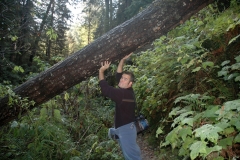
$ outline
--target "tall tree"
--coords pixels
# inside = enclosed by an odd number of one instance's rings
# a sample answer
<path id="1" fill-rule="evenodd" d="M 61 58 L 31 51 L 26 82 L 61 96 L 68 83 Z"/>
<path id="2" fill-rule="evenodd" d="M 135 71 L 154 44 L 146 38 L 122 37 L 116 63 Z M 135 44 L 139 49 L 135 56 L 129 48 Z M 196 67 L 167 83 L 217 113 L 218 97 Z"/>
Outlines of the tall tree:
<path id="1" fill-rule="evenodd" d="M 85 14 L 84 20 L 85 19 L 84 25 L 87 29 L 88 37 L 88 45 L 93 39 L 93 35 L 99 22 L 99 20 L 101 16 L 102 12 L 103 2 L 98 0 L 90 0 L 86 2 L 85 1 L 86 6 L 83 11 Z"/>
<path id="2" fill-rule="evenodd" d="M 207 5 L 213 2 L 213 0 L 196 0 L 192 1 L 180 0 L 171 1 L 167 0 L 155 0 L 148 8 L 129 20 L 111 30 L 82 49 L 69 57 L 62 62 L 55 65 L 46 71 L 40 74 L 34 78 L 24 83 L 15 89 L 14 92 L 22 97 L 27 97 L 31 100 L 35 100 L 36 106 L 43 103 L 73 86 L 90 76 L 96 74 L 99 68 L 99 63 L 107 59 L 114 62 L 143 45 L 154 40 L 188 19 L 194 14 Z M 0 124 L 2 125 L 17 117 L 21 111 L 23 113 L 27 111 L 17 104 L 11 107 L 8 106 L 8 95 L 0 100 L 0 107 L 1 111 L 0 116 Z"/>
<path id="3" fill-rule="evenodd" d="M 105 0 L 105 24 L 104 22 L 105 26 L 104 24 L 104 30 L 105 32 L 109 31 L 109 25 L 110 17 L 109 12 L 110 14 L 109 8 L 109 4 L 110 6 L 109 1 L 110 0 Z"/>
<path id="4" fill-rule="evenodd" d="M 50 0 L 47 7 L 46 11 L 44 15 L 40 26 L 37 32 L 37 35 L 34 42 L 31 47 L 31 54 L 29 58 L 29 65 L 32 65 L 33 59 L 36 54 L 36 52 L 38 48 L 38 44 L 40 40 L 41 36 L 42 33 L 45 25 L 46 25 L 49 12 L 50 12 L 51 8 L 54 3 L 55 0 Z"/>
<path id="5" fill-rule="evenodd" d="M 15 65 L 24 66 L 25 57 L 28 55 L 29 50 L 31 41 L 32 29 L 31 24 L 33 23 L 33 19 L 31 16 L 31 11 L 33 8 L 33 4 L 31 0 L 13 0 L 9 1 L 5 0 L 0 1 L 0 22 L 1 26 L 0 33 L 0 40 L 1 56 L 0 60 L 1 64 L 0 71 L 0 82 L 5 80 L 12 81 L 13 84 L 17 83 L 22 80 L 22 77 L 12 74 L 12 71 Z"/>
<path id="6" fill-rule="evenodd" d="M 47 38 L 46 53 L 47 59 L 49 62 L 50 58 L 51 50 L 52 46 L 52 42 L 51 38 Z M 54 28 L 53 23 L 54 19 L 54 15 L 55 9 L 54 11 L 55 7 L 55 2 L 54 0 L 51 8 L 50 22 L 50 26 L 52 30 Z"/>

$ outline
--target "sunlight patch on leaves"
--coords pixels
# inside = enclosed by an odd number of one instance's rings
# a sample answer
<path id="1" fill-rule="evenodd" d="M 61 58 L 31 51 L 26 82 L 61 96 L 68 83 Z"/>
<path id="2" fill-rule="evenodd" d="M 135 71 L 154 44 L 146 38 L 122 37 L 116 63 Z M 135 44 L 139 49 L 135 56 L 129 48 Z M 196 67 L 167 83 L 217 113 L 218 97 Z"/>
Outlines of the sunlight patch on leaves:
<path id="1" fill-rule="evenodd" d="M 215 144 L 216 144 L 219 137 L 218 132 L 220 132 L 224 130 L 219 127 L 208 124 L 205 125 L 201 126 L 203 127 L 198 128 L 195 130 L 193 131 L 197 134 L 195 134 L 196 137 L 200 137 L 203 142 L 206 139 L 214 143 Z"/>
<path id="2" fill-rule="evenodd" d="M 183 123 L 183 122 L 189 115 L 193 115 L 194 113 L 194 111 L 189 111 L 185 113 L 183 113 L 176 118 L 175 117 L 174 121 L 171 126 L 174 127 L 176 126 L 174 125 L 177 125 L 179 123 L 183 124 L 187 123 L 187 122 L 191 124 L 190 120 Z"/>
<path id="3" fill-rule="evenodd" d="M 225 111 L 235 110 L 240 111 L 240 99 L 237 100 L 229 101 L 225 103 L 224 104 L 225 107 L 224 108 Z"/>
<path id="4" fill-rule="evenodd" d="M 186 118 L 181 121 L 181 125 L 187 124 L 193 127 L 193 123 L 194 119 L 192 118 Z"/>

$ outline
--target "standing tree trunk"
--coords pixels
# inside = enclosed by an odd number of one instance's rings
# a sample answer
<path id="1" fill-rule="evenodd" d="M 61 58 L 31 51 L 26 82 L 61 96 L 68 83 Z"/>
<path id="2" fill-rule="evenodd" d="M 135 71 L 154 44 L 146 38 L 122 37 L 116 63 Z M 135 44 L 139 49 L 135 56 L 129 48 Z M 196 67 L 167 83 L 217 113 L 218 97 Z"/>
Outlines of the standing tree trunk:
<path id="1" fill-rule="evenodd" d="M 33 44 L 32 45 L 31 50 L 32 50 L 29 60 L 29 64 L 27 65 L 31 66 L 33 61 L 33 59 L 36 53 L 37 47 L 38 49 L 38 44 L 40 40 L 41 35 L 45 24 L 46 24 L 48 15 L 50 11 L 51 7 L 54 2 L 54 0 L 50 0 L 49 4 L 48 5 L 47 9 L 44 16 L 39 29 L 35 40 Z"/>
<path id="2" fill-rule="evenodd" d="M 109 12 L 110 14 L 109 9 L 109 0 L 105 0 L 105 17 L 104 26 L 104 30 L 105 32 L 109 31 Z"/>
<path id="3" fill-rule="evenodd" d="M 146 43 L 151 42 L 163 35 L 178 25 L 184 22 L 201 9 L 215 0 L 156 0 L 145 10 L 131 19 L 114 28 L 81 50 L 75 53 L 60 63 L 56 64 L 44 72 L 43 72 L 34 78 L 24 83 L 15 89 L 14 92 L 22 97 L 26 97 L 36 102 L 35 106 L 43 103 L 89 77 L 97 73 L 100 66 L 100 62 L 106 60 L 114 62 L 120 59 L 124 56 L 135 50 Z M 0 99 L 0 106 L 1 110 L 0 117 L 0 125 L 5 124 L 18 116 L 20 111 L 25 112 L 21 106 L 16 106 L 10 107 L 7 105 L 8 97 Z"/>
<path id="4" fill-rule="evenodd" d="M 46 52 L 47 60 L 49 63 L 51 56 L 52 41 L 51 38 L 48 37 L 46 43 Z M 55 2 L 53 2 L 51 10 L 51 18 L 50 19 L 51 21 L 50 24 L 52 30 L 54 27 L 53 20 L 54 22 L 54 14 L 55 6 Z"/>
<path id="5" fill-rule="evenodd" d="M 109 29 L 112 29 L 113 27 L 113 7 L 112 0 L 110 0 L 109 5 L 109 13 L 110 11 L 109 16 Z"/>

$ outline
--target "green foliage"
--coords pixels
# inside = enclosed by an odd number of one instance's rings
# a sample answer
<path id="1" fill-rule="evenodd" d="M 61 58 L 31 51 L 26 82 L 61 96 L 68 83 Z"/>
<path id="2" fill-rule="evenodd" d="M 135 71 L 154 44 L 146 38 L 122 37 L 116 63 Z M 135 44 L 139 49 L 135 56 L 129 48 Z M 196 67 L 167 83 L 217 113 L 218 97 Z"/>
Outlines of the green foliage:
<path id="1" fill-rule="evenodd" d="M 5 159 L 11 158 L 12 159 L 29 159 L 37 157 L 40 159 L 90 159 L 88 160 L 98 159 L 109 160 L 107 159 L 123 160 L 118 143 L 107 138 L 107 132 L 109 127 L 112 127 L 113 117 L 113 103 L 110 101 L 104 101 L 102 98 L 96 99 L 93 95 L 100 91 L 94 87 L 98 86 L 95 78 L 91 78 L 89 81 L 83 82 L 61 95 L 56 97 L 42 105 L 42 107 L 31 112 L 28 112 L 27 116 L 23 116 L 19 121 L 13 121 L 8 128 L 2 129 L 0 143 L 4 147 L 0 147 L 1 157 Z M 15 95 L 12 91 L 10 95 Z M 13 101 L 17 100 L 13 97 Z M 26 101 L 23 105 L 27 105 Z M 8 134 L 4 134 L 7 130 Z M 91 99 L 92 96 L 95 99 Z"/>
<path id="2" fill-rule="evenodd" d="M 179 157 L 191 157 L 191 159 L 204 158 L 213 156 L 215 152 L 219 153 L 224 148 L 231 151 L 230 146 L 234 144 L 234 135 L 239 132 L 239 126 L 234 124 L 239 124 L 239 120 L 237 116 L 238 109 L 233 107 L 238 106 L 238 100 L 234 101 L 239 98 L 238 91 L 239 87 L 238 78 L 238 73 L 239 69 L 238 65 L 239 53 L 232 53 L 236 61 L 232 61 L 233 57 L 222 55 L 213 57 L 210 51 L 216 49 L 229 47 L 232 42 L 239 37 L 230 34 L 233 29 L 238 27 L 239 21 L 239 5 L 236 5 L 236 1 L 232 1 L 231 8 L 220 14 L 215 10 L 215 6 L 211 5 L 201 11 L 184 24 L 169 32 L 167 36 L 163 36 L 154 42 L 154 48 L 138 54 L 134 59 L 135 66 L 130 69 L 135 72 L 137 79 L 134 89 L 137 94 L 138 106 L 141 106 L 142 111 L 148 116 L 152 129 L 156 131 L 155 136 L 159 137 L 164 133 L 166 137 L 164 141 L 160 141 L 160 145 L 162 149 L 171 145 L 172 149 L 178 150 Z M 224 33 L 231 37 L 226 39 L 223 38 Z M 167 125 L 171 125 L 172 130 L 168 132 Z M 230 112 L 226 107 L 230 102 Z M 224 81 L 218 77 L 224 77 Z M 229 18 L 229 22 L 224 20 Z M 219 106 L 223 104 L 223 108 Z M 219 159 L 223 158 L 219 155 Z M 213 40 L 213 43 L 208 43 Z M 156 124 L 159 124 L 157 128 Z"/>
<path id="3" fill-rule="evenodd" d="M 174 148 L 179 148 L 179 156 L 187 156 L 190 154 L 191 159 L 194 159 L 199 156 L 204 158 L 208 156 L 211 152 L 218 152 L 225 148 L 225 149 L 230 146 L 234 143 L 235 133 L 239 133 L 239 127 L 238 125 L 240 121 L 238 114 L 239 110 L 239 100 L 229 101 L 224 103 L 223 107 L 217 106 L 212 106 L 205 103 L 201 100 L 201 104 L 205 104 L 206 110 L 202 112 L 192 111 L 193 105 L 197 105 L 195 102 L 200 100 L 199 96 L 190 96 L 195 97 L 195 101 L 191 97 L 191 105 L 185 106 L 184 108 L 178 107 L 175 108 L 170 112 L 169 117 L 175 116 L 174 122 L 171 127 L 176 127 L 165 137 L 165 142 L 161 144 L 161 148 L 170 144 L 174 150 Z M 189 96 L 183 96 L 185 97 L 180 97 L 174 102 L 181 102 L 185 103 L 189 98 Z"/>
<path id="4" fill-rule="evenodd" d="M 24 69 L 20 66 L 15 66 L 13 70 L 13 72 L 19 72 L 23 73 L 24 71 Z"/>
<path id="5" fill-rule="evenodd" d="M 239 74 L 240 66 L 240 58 L 239 54 L 236 58 L 235 56 L 235 62 L 231 64 L 230 62 L 232 61 L 228 60 L 227 60 L 223 62 L 222 61 L 221 67 L 222 67 L 220 71 L 218 72 L 218 76 L 221 77 L 223 77 L 224 80 L 229 81 L 235 81 L 235 82 L 239 87 L 240 77 L 240 72 Z"/>
<path id="6" fill-rule="evenodd" d="M 50 37 L 48 38 L 51 40 L 56 40 L 58 35 L 57 34 L 54 30 L 53 28 L 50 28 L 46 31 L 46 35 Z"/>
<path id="7" fill-rule="evenodd" d="M 1 157 L 5 159 L 11 158 L 16 159 L 30 159 L 36 157 L 40 159 L 69 159 L 74 151 L 74 143 L 70 139 L 69 135 L 66 133 L 65 129 L 60 126 L 49 121 L 42 120 L 32 124 L 23 123 L 25 122 L 20 123 L 13 121 L 7 135 L 5 134 L 1 139 L 2 146 L 1 151 Z"/>
<path id="8" fill-rule="evenodd" d="M 33 101 L 29 101 L 27 97 L 25 97 L 23 98 L 16 94 L 9 88 L 7 91 L 8 95 L 7 94 L 9 101 L 8 99 L 8 104 L 11 108 L 11 106 L 15 106 L 19 107 L 19 108 L 21 111 L 26 110 L 28 110 L 29 107 L 34 106 L 35 102 Z"/>

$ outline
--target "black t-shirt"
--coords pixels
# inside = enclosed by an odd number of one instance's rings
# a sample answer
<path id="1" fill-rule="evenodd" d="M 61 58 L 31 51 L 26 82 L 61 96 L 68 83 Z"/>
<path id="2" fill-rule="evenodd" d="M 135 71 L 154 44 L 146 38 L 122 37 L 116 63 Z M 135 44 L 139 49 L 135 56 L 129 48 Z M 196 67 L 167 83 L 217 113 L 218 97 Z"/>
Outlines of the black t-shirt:
<path id="1" fill-rule="evenodd" d="M 124 125 L 135 121 L 135 106 L 134 93 L 132 87 L 126 89 L 120 88 L 115 88 L 107 84 L 106 80 L 101 80 L 99 83 L 101 88 L 102 94 L 107 97 L 108 97 L 116 103 L 115 114 L 115 129 Z M 117 73 L 116 76 L 117 82 L 119 82 L 122 75 L 122 73 Z"/>

